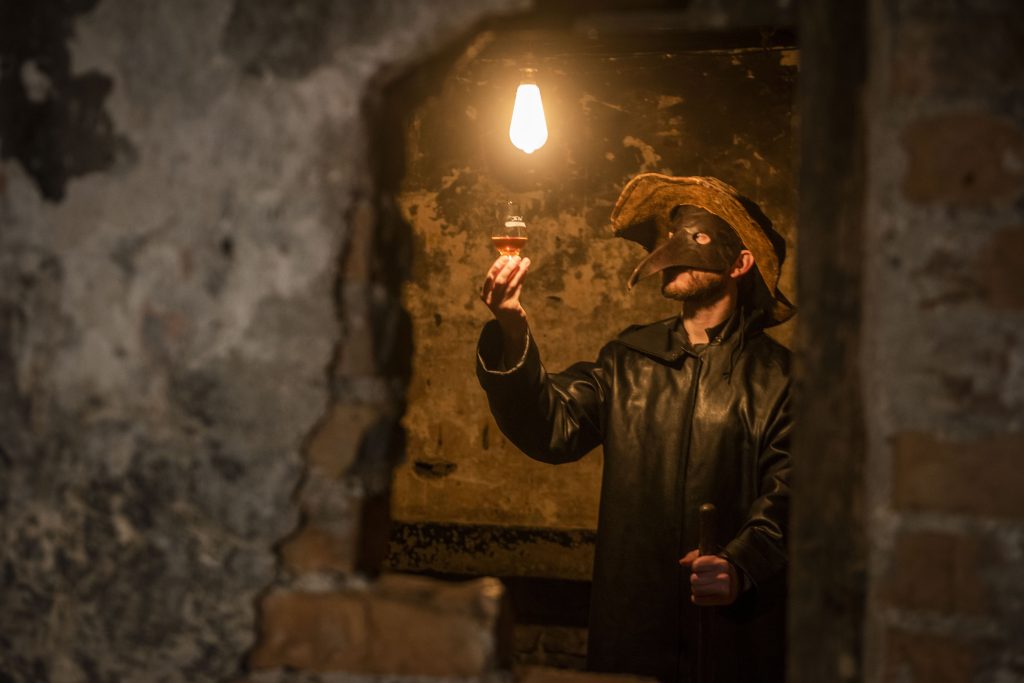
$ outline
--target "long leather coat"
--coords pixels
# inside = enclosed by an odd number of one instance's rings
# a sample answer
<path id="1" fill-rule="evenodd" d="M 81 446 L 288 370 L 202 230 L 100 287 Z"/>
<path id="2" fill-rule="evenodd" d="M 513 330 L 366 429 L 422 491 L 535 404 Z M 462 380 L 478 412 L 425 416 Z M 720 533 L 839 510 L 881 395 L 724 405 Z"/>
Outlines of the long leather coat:
<path id="1" fill-rule="evenodd" d="M 547 374 L 532 336 L 521 361 L 510 370 L 503 370 L 501 332 L 493 321 L 484 327 L 478 349 L 477 372 L 499 426 L 509 439 L 532 458 L 554 464 L 576 461 L 601 443 L 605 454 L 591 605 L 587 666 L 593 670 L 651 675 L 667 682 L 695 680 L 698 610 L 690 601 L 689 574 L 677 561 L 698 544 L 697 510 L 706 502 L 718 508 L 718 545 L 742 576 L 743 592 L 734 605 L 712 609 L 715 680 L 719 682 L 784 681 L 784 617 L 790 433 L 789 392 L 790 352 L 759 330 L 756 318 L 739 310 L 705 347 L 691 347 L 677 318 L 629 328 L 602 349 L 596 362 L 576 364 L 559 374 Z"/>

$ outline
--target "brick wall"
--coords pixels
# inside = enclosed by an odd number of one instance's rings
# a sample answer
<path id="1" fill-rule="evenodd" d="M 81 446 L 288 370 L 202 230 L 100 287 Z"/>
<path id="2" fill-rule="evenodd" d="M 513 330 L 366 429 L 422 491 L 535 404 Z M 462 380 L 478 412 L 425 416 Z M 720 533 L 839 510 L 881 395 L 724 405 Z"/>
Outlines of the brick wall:
<path id="1" fill-rule="evenodd" d="M 864 387 L 868 432 L 867 486 L 870 577 L 867 629 L 867 680 L 901 682 L 1006 681 L 1024 678 L 1024 325 L 1024 47 L 1024 5 L 1012 2 L 909 2 L 872 3 L 870 73 L 867 97 L 868 144 L 863 349 Z"/>

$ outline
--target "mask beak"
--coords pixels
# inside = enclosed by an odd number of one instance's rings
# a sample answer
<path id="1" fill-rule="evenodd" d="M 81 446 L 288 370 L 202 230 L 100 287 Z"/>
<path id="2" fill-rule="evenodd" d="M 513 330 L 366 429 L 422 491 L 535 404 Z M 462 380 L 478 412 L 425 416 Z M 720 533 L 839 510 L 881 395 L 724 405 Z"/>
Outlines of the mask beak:
<path id="1" fill-rule="evenodd" d="M 638 264 L 630 276 L 627 282 L 627 289 L 631 290 L 639 281 L 656 273 L 671 265 L 670 263 L 662 263 L 663 259 L 659 249 L 651 253 Z"/>
<path id="2" fill-rule="evenodd" d="M 721 248 L 702 247 L 697 245 L 686 230 L 680 231 L 649 253 L 636 267 L 627 282 L 627 288 L 631 290 L 638 281 L 671 267 L 683 267 L 716 272 L 722 272 L 730 266 L 734 256 Z"/>

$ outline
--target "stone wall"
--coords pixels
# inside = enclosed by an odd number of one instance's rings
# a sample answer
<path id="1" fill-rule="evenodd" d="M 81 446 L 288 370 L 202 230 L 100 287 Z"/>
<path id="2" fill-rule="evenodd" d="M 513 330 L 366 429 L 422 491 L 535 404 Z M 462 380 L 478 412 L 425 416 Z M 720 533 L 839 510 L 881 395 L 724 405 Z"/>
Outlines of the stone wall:
<path id="1" fill-rule="evenodd" d="M 386 517 L 385 497 L 391 465 L 401 454 L 400 416 L 407 378 L 408 346 L 397 289 L 403 266 L 379 261 L 388 233 L 371 171 L 366 94 L 416 61 L 469 36 L 480 18 L 521 7 L 518 2 L 468 2 L 282 3 L 251 0 L 172 3 L 107 0 L 81 3 L 8 3 L 4 5 L 0 185 L 0 467 L 0 679 L 7 681 L 222 681 L 237 676 L 260 631 L 263 639 L 248 661 L 255 666 L 343 667 L 353 671 L 407 673 L 426 652 L 463 640 L 468 651 L 451 669 L 418 672 L 473 674 L 498 666 L 495 636 L 501 586 L 470 583 L 464 599 L 449 599 L 444 586 L 366 581 L 382 544 L 359 530 Z M 390 649 L 367 622 L 415 624 L 438 637 L 405 651 Z M 332 629 L 346 628 L 372 646 L 359 648 Z M 309 631 L 279 638 L 298 619 Z"/>
<path id="2" fill-rule="evenodd" d="M 866 213 L 863 360 L 868 443 L 867 498 L 870 571 L 866 681 L 1010 681 L 1024 678 L 1024 367 L 1024 6 L 1016 2 L 910 2 L 870 4 L 872 44 L 868 98 L 869 133 Z"/>

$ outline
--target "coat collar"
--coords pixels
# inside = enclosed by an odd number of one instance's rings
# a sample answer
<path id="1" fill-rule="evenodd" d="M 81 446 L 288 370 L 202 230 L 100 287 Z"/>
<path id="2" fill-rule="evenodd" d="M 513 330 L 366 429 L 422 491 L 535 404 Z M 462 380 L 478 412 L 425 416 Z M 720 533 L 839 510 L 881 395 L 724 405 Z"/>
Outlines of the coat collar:
<path id="1" fill-rule="evenodd" d="M 699 353 L 688 343 L 679 315 L 646 325 L 629 327 L 615 339 L 629 348 L 665 361 L 673 362 L 687 354 L 695 356 Z M 730 344 L 740 328 L 750 328 L 756 316 L 752 316 L 742 309 L 736 309 L 731 317 L 722 325 L 709 331 L 710 346 Z"/>
<path id="2" fill-rule="evenodd" d="M 672 333 L 679 316 L 673 317 L 643 326 L 632 326 L 628 328 L 617 337 L 616 341 L 630 348 L 645 354 L 667 361 L 675 361 L 687 351 L 679 336 Z"/>

